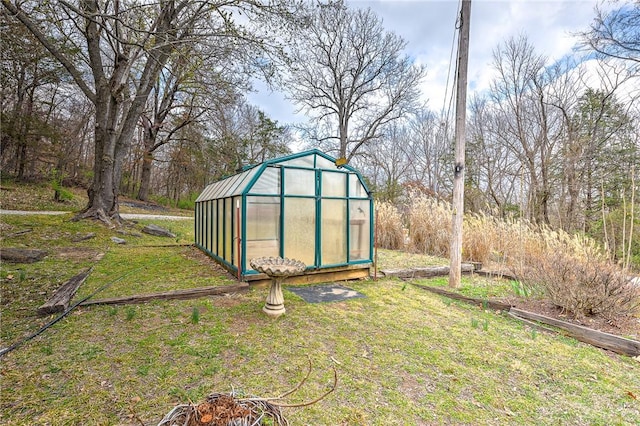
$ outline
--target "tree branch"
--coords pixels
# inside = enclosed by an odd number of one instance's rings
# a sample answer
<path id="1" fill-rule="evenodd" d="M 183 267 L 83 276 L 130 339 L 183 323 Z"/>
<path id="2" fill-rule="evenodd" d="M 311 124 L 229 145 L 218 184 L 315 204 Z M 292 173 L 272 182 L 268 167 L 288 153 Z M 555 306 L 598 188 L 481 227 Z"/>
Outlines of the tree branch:
<path id="1" fill-rule="evenodd" d="M 50 42 L 48 38 L 26 14 L 9 0 L 2 0 L 2 5 L 30 31 L 42 44 L 63 66 L 70 74 L 80 89 L 91 102 L 96 103 L 96 93 L 87 84 L 84 80 L 81 73 L 75 66 L 70 59 L 66 56 Z"/>

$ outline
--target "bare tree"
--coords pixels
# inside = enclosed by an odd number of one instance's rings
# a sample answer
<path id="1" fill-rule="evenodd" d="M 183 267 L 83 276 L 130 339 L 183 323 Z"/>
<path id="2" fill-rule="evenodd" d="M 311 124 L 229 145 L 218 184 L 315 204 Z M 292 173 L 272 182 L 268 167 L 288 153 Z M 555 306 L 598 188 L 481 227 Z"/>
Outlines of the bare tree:
<path id="1" fill-rule="evenodd" d="M 606 153 L 612 141 L 616 141 L 624 134 L 629 122 L 626 111 L 635 101 L 633 92 L 626 89 L 635 77 L 620 61 L 600 58 L 590 64 L 591 72 L 588 73 L 583 65 L 557 63 L 547 70 L 551 75 L 548 103 L 562 114 L 562 124 L 559 153 L 562 161 L 558 163 L 559 189 L 558 211 L 560 225 L 567 231 L 580 230 L 588 230 L 591 221 L 598 218 L 593 216 L 599 209 L 600 181 L 603 173 L 609 174 L 618 168 L 615 163 L 607 164 L 612 158 Z M 620 103 L 618 94 L 624 94 L 626 104 Z M 622 155 L 618 162 L 626 156 Z"/>
<path id="2" fill-rule="evenodd" d="M 396 121 L 388 125 L 384 134 L 378 139 L 363 147 L 362 155 L 355 160 L 359 169 L 364 170 L 373 185 L 373 189 L 376 193 L 377 198 L 383 201 L 396 202 L 403 195 L 404 185 L 408 179 L 412 161 L 404 147 L 408 139 L 408 127 L 401 121 Z"/>
<path id="3" fill-rule="evenodd" d="M 78 218 L 97 218 L 110 224 L 112 220 L 120 221 L 118 198 L 124 156 L 141 114 L 160 73 L 178 46 L 208 42 L 265 47 L 261 42 L 266 40 L 270 19 L 277 17 L 289 18 L 291 10 L 284 1 L 269 5 L 243 0 L 220 2 L 212 0 L 171 0 L 159 2 L 79 0 L 76 5 L 66 1 L 54 2 L 16 1 L 2 0 L 3 7 L 27 28 L 64 67 L 75 83 L 95 107 L 95 129 L 94 133 L 95 153 L 92 184 L 88 191 L 90 201 Z M 248 18 L 241 25 L 234 21 L 233 12 L 239 12 Z"/>
<path id="4" fill-rule="evenodd" d="M 32 178 L 35 160 L 42 152 L 43 140 L 51 141 L 59 136 L 51 122 L 52 108 L 60 99 L 58 88 L 63 83 L 63 69 L 26 29 L 9 18 L 7 13 L 1 13 L 0 20 L 3 47 L 0 51 L 1 64 L 0 69 L 1 103 L 2 107 L 1 121 L 2 141 L 0 145 L 3 169 L 8 172 L 13 171 L 18 179 Z"/>
<path id="5" fill-rule="evenodd" d="M 166 68 L 161 73 L 149 97 L 147 109 L 141 114 L 140 125 L 143 129 L 142 146 L 142 162 L 137 199 L 145 201 L 149 198 L 151 175 L 155 152 L 175 140 L 175 136 L 181 129 L 197 120 L 209 109 L 209 105 L 235 102 L 237 98 L 236 90 L 243 85 L 241 80 L 224 74 L 220 67 L 213 67 L 219 60 L 211 59 L 207 61 L 210 65 L 206 67 L 197 66 L 202 61 L 189 61 L 188 57 L 193 55 L 193 48 L 176 53 Z M 227 59 L 222 56 L 218 59 L 223 61 Z"/>
<path id="6" fill-rule="evenodd" d="M 492 84 L 492 96 L 501 128 L 496 137 L 500 144 L 513 152 L 522 164 L 525 175 L 528 192 L 529 219 L 541 223 L 549 223 L 549 203 L 551 195 L 550 167 L 554 151 L 554 139 L 550 137 L 550 130 L 554 125 L 547 102 L 546 84 L 543 69 L 546 59 L 536 54 L 533 47 L 524 36 L 510 39 L 494 51 L 494 66 L 499 75 Z"/>
<path id="7" fill-rule="evenodd" d="M 291 98 L 309 114 L 317 125 L 317 140 L 336 151 L 338 156 L 350 161 L 364 144 L 379 138 L 385 125 L 403 116 L 413 105 L 419 94 L 418 85 L 425 72 L 424 68 L 414 65 L 410 58 L 401 54 L 407 42 L 398 36 L 384 30 L 381 20 L 370 10 L 350 9 L 341 0 L 318 6 L 311 16 L 309 26 L 291 53 L 290 76 L 286 83 Z"/>
<path id="8" fill-rule="evenodd" d="M 636 72 L 640 66 L 640 1 L 636 1 L 624 3 L 618 8 L 605 13 L 602 9 L 596 9 L 596 16 L 589 31 L 581 33 L 583 39 L 587 46 L 603 56 L 621 59 L 635 63 Z"/>
<path id="9" fill-rule="evenodd" d="M 500 144 L 497 136 L 502 130 L 503 123 L 497 118 L 495 108 L 486 98 L 474 97 L 470 103 L 470 117 L 468 139 L 467 176 L 470 196 L 481 197 L 482 200 L 468 200 L 465 204 L 470 206 L 470 210 L 483 210 L 496 211 L 501 216 L 505 216 L 517 202 L 518 190 L 518 184 L 522 167 L 516 156 L 511 151 Z"/>
<path id="10" fill-rule="evenodd" d="M 432 194 L 436 194 L 446 189 L 451 188 L 444 183 L 451 178 L 446 173 L 446 163 L 450 154 L 451 141 L 447 139 L 444 117 L 440 117 L 423 106 L 408 117 L 408 126 L 407 139 L 402 145 L 411 162 L 411 172 L 412 180 L 419 182 Z"/>
<path id="11" fill-rule="evenodd" d="M 217 178 L 234 173 L 239 169 L 247 165 L 255 164 L 277 156 L 290 153 L 287 145 L 290 140 L 290 134 L 287 128 L 279 125 L 254 106 L 247 103 L 245 99 L 241 97 L 234 103 L 220 103 L 206 113 L 209 129 L 209 148 L 210 154 L 215 160 L 215 170 L 211 170 L 211 178 Z"/>

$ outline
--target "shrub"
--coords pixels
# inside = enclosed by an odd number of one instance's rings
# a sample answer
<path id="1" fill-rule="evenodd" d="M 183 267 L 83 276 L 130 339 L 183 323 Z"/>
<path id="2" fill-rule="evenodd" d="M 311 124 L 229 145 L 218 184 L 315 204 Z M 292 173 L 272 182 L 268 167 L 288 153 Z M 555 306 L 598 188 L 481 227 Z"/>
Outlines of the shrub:
<path id="1" fill-rule="evenodd" d="M 404 248 L 404 243 L 405 237 L 403 224 L 401 216 L 396 207 L 392 204 L 388 202 L 376 202 L 375 207 L 377 218 L 377 227 L 376 231 L 377 235 L 377 244 L 379 248 L 394 249 L 400 249 Z"/>
<path id="2" fill-rule="evenodd" d="M 51 173 L 51 182 L 50 180 L 51 187 L 54 191 L 54 200 L 57 202 L 71 201 L 73 198 L 73 194 L 69 191 L 63 187 L 63 181 L 65 176 L 63 172 L 58 171 L 57 169 L 53 169 Z"/>
<path id="3" fill-rule="evenodd" d="M 623 270 L 609 259 L 605 251 L 592 239 L 579 235 L 570 235 L 563 231 L 553 231 L 545 227 L 539 228 L 536 242 L 532 236 L 532 227 L 529 225 L 527 243 L 519 254 L 520 258 L 512 267 L 523 281 L 532 286 L 541 286 L 546 294 L 552 302 L 577 316 L 601 315 L 608 318 L 634 314 L 640 306 L 640 290 L 630 283 Z"/>

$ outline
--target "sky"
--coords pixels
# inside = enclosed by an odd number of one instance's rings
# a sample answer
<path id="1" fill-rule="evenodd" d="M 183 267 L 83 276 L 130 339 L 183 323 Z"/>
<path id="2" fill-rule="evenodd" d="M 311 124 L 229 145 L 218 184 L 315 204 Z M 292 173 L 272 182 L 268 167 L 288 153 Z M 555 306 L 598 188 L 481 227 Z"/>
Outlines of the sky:
<path id="1" fill-rule="evenodd" d="M 538 54 L 548 57 L 550 61 L 558 60 L 574 51 L 578 42 L 575 32 L 587 30 L 595 15 L 595 7 L 601 2 L 592 0 L 472 0 L 468 76 L 468 95 L 487 90 L 494 71 L 491 66 L 493 51 L 502 43 L 512 37 L 526 35 Z M 451 91 L 451 83 L 447 86 L 452 46 L 455 31 L 455 22 L 459 12 L 459 0 L 347 0 L 352 7 L 370 8 L 382 19 L 384 28 L 402 37 L 408 43 L 405 51 L 417 64 L 426 64 L 427 74 L 421 86 L 423 99 L 431 110 L 439 111 L 450 104 L 444 94 Z M 296 113 L 298 108 L 288 100 L 283 93 L 270 91 L 264 84 L 257 82 L 255 86 L 256 92 L 248 94 L 249 101 L 281 124 L 292 124 L 306 121 L 303 113 Z"/>

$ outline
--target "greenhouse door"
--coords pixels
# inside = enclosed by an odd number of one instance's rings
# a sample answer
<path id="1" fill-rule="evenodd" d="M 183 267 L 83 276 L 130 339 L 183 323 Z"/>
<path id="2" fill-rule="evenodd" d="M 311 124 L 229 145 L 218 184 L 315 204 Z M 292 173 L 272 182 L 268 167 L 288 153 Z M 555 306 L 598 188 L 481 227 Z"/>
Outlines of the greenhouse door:
<path id="1" fill-rule="evenodd" d="M 284 257 L 300 260 L 309 267 L 317 267 L 316 260 L 316 220 L 317 216 L 316 197 L 317 186 L 315 170 L 291 168 L 284 168 L 284 189 L 282 222 L 284 249 Z"/>
<path id="2" fill-rule="evenodd" d="M 284 247 L 284 256 L 302 261 L 309 267 L 317 266 L 315 250 L 316 244 L 316 203 L 314 198 L 293 198 L 285 197 L 284 204 L 284 221 L 283 225 Z"/>
<path id="3" fill-rule="evenodd" d="M 347 264 L 347 225 L 348 221 L 347 204 L 347 174 L 342 172 L 288 168 L 284 168 L 284 203 L 282 223 L 285 257 L 297 259 L 303 262 L 309 267 L 323 267 Z"/>

